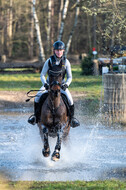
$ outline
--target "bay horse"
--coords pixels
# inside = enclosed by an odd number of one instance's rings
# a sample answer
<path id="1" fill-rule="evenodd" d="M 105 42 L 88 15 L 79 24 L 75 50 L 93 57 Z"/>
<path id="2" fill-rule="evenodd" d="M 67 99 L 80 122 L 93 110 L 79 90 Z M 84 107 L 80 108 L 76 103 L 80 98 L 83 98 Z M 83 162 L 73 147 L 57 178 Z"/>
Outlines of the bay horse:
<path id="1" fill-rule="evenodd" d="M 42 106 L 41 110 L 41 114 L 40 121 L 38 124 L 39 129 L 41 138 L 42 138 L 44 148 L 43 146 L 43 148 L 42 152 L 44 157 L 48 157 L 50 154 L 50 149 L 49 145 L 48 136 L 55 137 L 57 137 L 57 140 L 55 148 L 51 158 L 54 161 L 56 161 L 60 159 L 60 155 L 61 145 L 62 140 L 65 140 L 69 133 L 70 127 L 70 119 L 67 113 L 67 109 L 65 104 L 61 96 L 61 91 L 62 77 L 62 66 L 60 69 L 56 71 L 50 70 L 48 74 L 49 74 L 49 86 L 48 95 Z"/>

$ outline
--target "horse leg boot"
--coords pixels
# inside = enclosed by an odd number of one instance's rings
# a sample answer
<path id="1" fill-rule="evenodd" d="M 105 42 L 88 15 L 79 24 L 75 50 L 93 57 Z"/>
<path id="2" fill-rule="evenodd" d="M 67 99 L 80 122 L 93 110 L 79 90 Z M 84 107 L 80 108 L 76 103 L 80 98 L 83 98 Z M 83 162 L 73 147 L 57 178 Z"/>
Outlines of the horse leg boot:
<path id="1" fill-rule="evenodd" d="M 74 128 L 79 126 L 80 124 L 78 120 L 74 117 L 74 104 L 72 105 L 70 105 L 70 116 L 71 124 L 70 122 L 71 127 L 73 127 Z"/>
<path id="2" fill-rule="evenodd" d="M 44 147 L 42 151 L 44 157 L 48 157 L 50 154 L 50 150 L 48 140 L 48 130 L 45 126 L 43 129 L 43 133 L 44 139 L 43 138 L 44 143 Z"/>
<path id="3" fill-rule="evenodd" d="M 34 115 L 31 115 L 28 120 L 28 124 L 29 123 L 33 125 L 34 125 L 39 122 L 41 113 L 41 108 L 39 103 L 34 102 Z"/>
<path id="4" fill-rule="evenodd" d="M 57 134 L 57 141 L 54 152 L 53 151 L 52 158 L 53 161 L 58 161 L 60 158 L 61 142 L 62 140 L 62 134 L 61 129 Z"/>

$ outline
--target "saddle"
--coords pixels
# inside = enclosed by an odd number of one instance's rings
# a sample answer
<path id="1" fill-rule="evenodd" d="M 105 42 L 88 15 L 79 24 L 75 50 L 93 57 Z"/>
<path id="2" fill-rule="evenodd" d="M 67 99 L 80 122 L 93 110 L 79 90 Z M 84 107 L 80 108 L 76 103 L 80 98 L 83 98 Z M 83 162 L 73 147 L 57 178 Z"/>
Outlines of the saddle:
<path id="1" fill-rule="evenodd" d="M 67 110 L 67 116 L 70 116 L 70 109 L 69 105 L 68 100 L 65 94 L 61 93 L 61 96 L 63 101 L 66 106 Z M 43 105 L 43 104 L 47 98 L 48 96 L 48 92 L 43 94 L 42 94 L 40 98 L 39 102 L 40 110 L 41 108 Z"/>

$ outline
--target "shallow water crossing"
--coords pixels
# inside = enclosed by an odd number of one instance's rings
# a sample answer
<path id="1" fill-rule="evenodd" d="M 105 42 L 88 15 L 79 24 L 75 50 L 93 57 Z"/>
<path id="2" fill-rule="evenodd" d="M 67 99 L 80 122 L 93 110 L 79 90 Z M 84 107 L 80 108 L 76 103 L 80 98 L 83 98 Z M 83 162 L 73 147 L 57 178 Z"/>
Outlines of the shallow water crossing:
<path id="1" fill-rule="evenodd" d="M 99 180 L 112 179 L 114 178 L 124 180 L 126 177 L 126 129 L 121 127 L 113 128 L 115 127 L 108 127 L 104 126 L 98 122 L 93 122 L 93 118 L 87 122 L 86 115 L 81 115 L 79 119 L 81 123 L 81 126 L 77 128 L 72 128 L 69 135 L 68 142 L 65 144 L 62 143 L 61 155 L 61 159 L 57 162 L 53 162 L 50 157 L 45 159 L 42 155 L 42 149 L 43 145 L 39 134 L 39 130 L 37 126 L 32 126 L 27 123 L 27 119 L 30 114 L 25 110 L 22 112 L 18 110 L 7 110 L 4 112 L 0 112 L 0 173 L 7 177 L 8 179 L 13 180 L 27 180 L 50 181 L 59 181 L 80 180 L 84 180 L 88 181 L 93 180 Z M 53 152 L 56 140 L 57 139 L 49 138 L 50 148 L 51 146 L 51 152 Z"/>

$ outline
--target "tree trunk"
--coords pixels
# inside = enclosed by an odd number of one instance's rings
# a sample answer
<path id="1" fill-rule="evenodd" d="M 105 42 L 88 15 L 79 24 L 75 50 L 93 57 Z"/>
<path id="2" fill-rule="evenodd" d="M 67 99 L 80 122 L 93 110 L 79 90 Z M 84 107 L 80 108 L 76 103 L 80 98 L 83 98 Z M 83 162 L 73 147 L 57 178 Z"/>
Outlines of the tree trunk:
<path id="1" fill-rule="evenodd" d="M 35 6 L 36 2 L 36 0 L 33 0 L 33 15 L 35 23 L 36 33 L 37 31 L 37 36 L 39 47 L 40 57 L 40 61 L 45 62 L 45 56 L 42 42 L 41 37 L 40 29 L 39 24 L 38 18 L 36 12 Z"/>
<path id="2" fill-rule="evenodd" d="M 94 8 L 93 21 L 93 47 L 96 48 L 96 13 L 95 15 L 96 9 L 96 2 L 94 0 L 94 6 L 93 4 Z"/>
<path id="3" fill-rule="evenodd" d="M 52 4 L 52 0 L 49 0 L 48 3 L 48 21 L 47 34 L 47 54 L 51 53 L 50 52 L 50 40 L 51 26 L 51 10 Z"/>
<path id="4" fill-rule="evenodd" d="M 60 29 L 61 21 L 62 17 L 62 13 L 64 1 L 62 0 L 61 0 L 59 13 L 58 28 L 58 32 Z"/>
<path id="5" fill-rule="evenodd" d="M 13 4 L 12 0 L 10 0 L 9 3 L 9 7 L 7 11 L 7 44 L 8 56 L 11 57 L 12 53 L 12 23 L 13 17 L 12 6 L 12 2 Z"/>
<path id="6" fill-rule="evenodd" d="M 54 26 L 54 0 L 50 0 L 52 1 L 51 6 L 51 48 L 54 42 L 54 35 L 55 31 Z M 53 54 L 53 50 L 52 48 L 52 52 Z"/>
<path id="7" fill-rule="evenodd" d="M 2 9 L 0 13 L 0 19 L 1 17 L 0 21 L 1 19 L 1 24 L 0 37 L 1 35 L 0 42 L 0 56 L 4 54 L 4 13 Z M 1 8 L 5 7 L 4 6 L 4 2 L 2 0 L 0 3 Z"/>
<path id="8" fill-rule="evenodd" d="M 79 6 L 80 0 L 77 0 L 76 5 L 76 10 L 74 23 L 73 27 L 69 36 L 68 42 L 67 43 L 65 53 L 65 55 L 66 57 L 69 50 L 72 40 L 72 37 L 77 24 L 79 13 L 79 8 L 80 10 Z"/>
<path id="9" fill-rule="evenodd" d="M 31 9 L 30 22 L 30 29 L 29 42 L 29 56 L 31 60 L 33 57 L 33 47 L 34 41 L 33 43 L 34 39 L 34 23 L 33 12 L 32 8 L 33 10 L 32 0 L 31 1 Z"/>
<path id="10" fill-rule="evenodd" d="M 69 0 L 66 0 L 64 6 L 63 13 L 62 20 L 59 33 L 58 40 L 62 40 L 63 33 L 64 29 L 64 25 L 67 13 L 69 4 Z"/>
<path id="11" fill-rule="evenodd" d="M 89 17 L 88 13 L 86 13 L 87 17 L 87 32 L 89 44 L 89 49 L 90 51 L 92 47 L 91 38 L 91 30 L 90 32 L 91 27 L 90 20 L 90 15 Z"/>
<path id="12" fill-rule="evenodd" d="M 116 17 L 117 8 L 116 4 L 116 0 L 113 0 L 113 13 L 112 20 L 112 24 L 113 28 L 112 26 L 111 40 L 111 47 L 113 47 L 115 42 L 116 28 L 115 29 Z"/>

